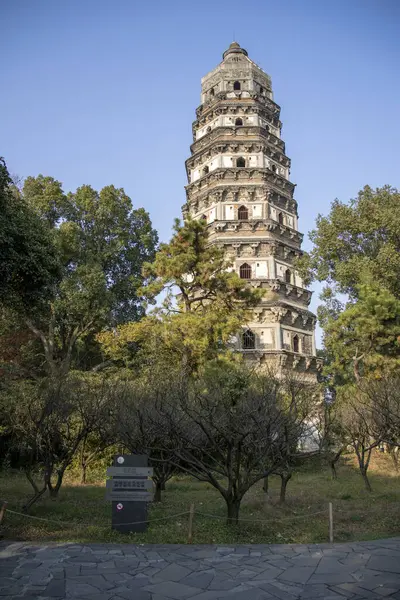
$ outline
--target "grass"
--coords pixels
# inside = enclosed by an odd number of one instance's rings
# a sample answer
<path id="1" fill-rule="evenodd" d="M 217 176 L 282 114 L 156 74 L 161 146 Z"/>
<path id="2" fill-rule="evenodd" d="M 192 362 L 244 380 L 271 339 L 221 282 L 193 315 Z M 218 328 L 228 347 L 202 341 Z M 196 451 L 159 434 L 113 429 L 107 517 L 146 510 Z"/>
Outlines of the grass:
<path id="1" fill-rule="evenodd" d="M 185 477 L 178 477 L 169 482 L 162 503 L 151 505 L 149 512 L 151 523 L 146 533 L 125 535 L 111 531 L 111 507 L 104 499 L 105 492 L 104 481 L 93 482 L 85 486 L 78 484 L 72 473 L 68 475 L 57 500 L 46 499 L 38 502 L 32 509 L 31 515 L 72 524 L 45 523 L 7 512 L 2 531 L 4 539 L 38 541 L 52 541 L 160 543 L 187 543 L 188 515 L 157 521 L 159 519 L 189 510 L 190 503 L 195 502 L 193 542 L 210 544 L 253 543 L 318 543 L 328 541 L 328 502 L 332 501 L 334 509 L 334 535 L 337 542 L 365 540 L 400 535 L 399 475 L 393 470 L 390 459 L 376 452 L 370 468 L 370 477 L 373 493 L 366 492 L 352 456 L 341 462 L 338 470 L 339 478 L 333 482 L 326 467 L 315 464 L 294 475 L 288 486 L 286 507 L 278 507 L 279 479 L 271 476 L 270 489 L 270 500 L 266 503 L 261 482 L 247 493 L 242 503 L 240 524 L 236 527 L 226 527 L 224 520 L 226 511 L 224 501 L 210 485 Z M 8 501 L 10 509 L 20 511 L 24 501 L 31 493 L 30 487 L 21 473 L 0 473 L 0 497 Z M 311 513 L 324 511 L 316 516 Z M 203 514 L 219 517 L 213 518 Z"/>

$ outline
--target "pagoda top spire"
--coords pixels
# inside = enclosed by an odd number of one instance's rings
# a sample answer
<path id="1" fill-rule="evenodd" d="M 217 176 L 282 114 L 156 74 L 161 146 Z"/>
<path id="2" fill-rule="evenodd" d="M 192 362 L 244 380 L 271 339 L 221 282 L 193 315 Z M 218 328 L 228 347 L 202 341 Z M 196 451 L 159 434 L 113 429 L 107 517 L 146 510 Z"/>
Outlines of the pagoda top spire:
<path id="1" fill-rule="evenodd" d="M 239 42 L 233 41 L 230 45 L 228 49 L 223 53 L 223 59 L 225 59 L 228 55 L 233 54 L 243 54 L 248 57 L 248 52 L 237 43 Z"/>

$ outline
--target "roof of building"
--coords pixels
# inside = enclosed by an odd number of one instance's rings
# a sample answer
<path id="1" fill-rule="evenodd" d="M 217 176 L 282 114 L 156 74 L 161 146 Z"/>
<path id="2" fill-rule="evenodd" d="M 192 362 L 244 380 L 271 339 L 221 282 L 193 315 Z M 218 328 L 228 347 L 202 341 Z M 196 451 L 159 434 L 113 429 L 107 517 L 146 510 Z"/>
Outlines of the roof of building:
<path id="1" fill-rule="evenodd" d="M 230 45 L 228 49 L 223 53 L 223 59 L 224 59 L 230 54 L 243 54 L 248 57 L 248 52 L 244 49 L 235 41 L 233 41 Z"/>

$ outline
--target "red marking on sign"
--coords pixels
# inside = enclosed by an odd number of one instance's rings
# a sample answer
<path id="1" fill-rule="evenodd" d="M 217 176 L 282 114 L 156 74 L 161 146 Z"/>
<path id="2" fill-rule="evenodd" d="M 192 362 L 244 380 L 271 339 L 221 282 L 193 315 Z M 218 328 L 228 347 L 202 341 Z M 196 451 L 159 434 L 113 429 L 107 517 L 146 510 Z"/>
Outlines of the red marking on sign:
<path id="1" fill-rule="evenodd" d="M 116 507 L 119 511 L 123 509 L 123 505 L 122 503 L 118 503 Z"/>

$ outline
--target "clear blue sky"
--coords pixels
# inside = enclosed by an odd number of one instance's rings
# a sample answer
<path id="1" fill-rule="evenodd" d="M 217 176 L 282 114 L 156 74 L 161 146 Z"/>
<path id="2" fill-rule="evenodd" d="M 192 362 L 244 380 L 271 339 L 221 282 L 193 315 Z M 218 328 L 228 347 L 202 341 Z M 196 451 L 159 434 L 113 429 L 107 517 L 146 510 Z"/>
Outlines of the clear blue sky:
<path id="1" fill-rule="evenodd" d="M 67 192 L 86 182 L 96 188 L 109 184 L 124 187 L 136 206 L 146 207 L 163 241 L 169 238 L 173 221 L 185 200 L 185 160 L 189 155 L 191 127 L 200 98 L 200 78 L 220 62 L 222 53 L 234 38 L 249 51 L 249 56 L 272 76 L 275 101 L 282 106 L 283 135 L 292 164 L 291 178 L 297 185 L 301 231 L 308 233 L 318 212 L 326 213 L 334 197 L 348 201 L 363 186 L 399 185 L 400 107 L 400 0 L 240 0 L 167 1 L 109 0 L 5 0 L 1 1 L 0 48 L 2 59 L 2 90 L 0 96 L 0 154 L 6 158 L 10 171 L 21 176 L 44 174 L 59 178 Z M 312 307 L 319 302 L 316 293 Z"/>

